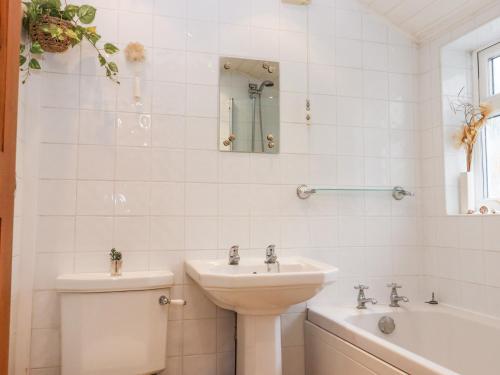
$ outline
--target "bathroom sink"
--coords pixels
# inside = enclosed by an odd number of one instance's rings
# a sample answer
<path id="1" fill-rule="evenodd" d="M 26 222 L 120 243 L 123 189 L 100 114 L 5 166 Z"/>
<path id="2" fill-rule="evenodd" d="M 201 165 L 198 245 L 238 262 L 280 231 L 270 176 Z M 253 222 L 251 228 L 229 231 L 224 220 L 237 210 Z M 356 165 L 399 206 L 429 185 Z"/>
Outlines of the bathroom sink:
<path id="1" fill-rule="evenodd" d="M 258 258 L 242 259 L 239 265 L 229 265 L 226 259 L 214 260 L 190 260 L 186 262 L 186 270 L 189 275 L 207 294 L 212 301 L 221 307 L 245 314 L 258 315 L 280 314 L 290 306 L 307 300 L 314 296 L 326 285 L 334 282 L 337 270 L 336 268 L 327 264 L 300 257 L 279 258 L 279 264 L 265 265 L 263 259 Z"/>
<path id="2" fill-rule="evenodd" d="M 318 293 L 324 286 L 334 282 L 338 269 L 327 264 L 300 257 L 291 257 L 279 258 L 279 264 L 264 264 L 264 258 L 242 258 L 239 265 L 229 265 L 227 259 L 215 260 L 186 260 L 186 272 L 204 291 L 210 300 L 220 307 L 237 312 L 237 375 L 282 375 L 281 346 L 281 331 L 280 314 L 292 305 L 308 300 Z"/>

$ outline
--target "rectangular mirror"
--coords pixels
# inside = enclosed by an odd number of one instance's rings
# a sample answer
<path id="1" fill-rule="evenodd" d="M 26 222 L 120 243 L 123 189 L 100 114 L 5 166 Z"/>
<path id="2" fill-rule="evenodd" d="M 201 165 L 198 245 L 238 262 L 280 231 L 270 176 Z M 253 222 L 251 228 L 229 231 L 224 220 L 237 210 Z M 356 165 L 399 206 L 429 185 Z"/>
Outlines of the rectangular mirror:
<path id="1" fill-rule="evenodd" d="M 280 120 L 279 75 L 279 62 L 221 57 L 220 62 L 219 128 L 219 150 L 224 151 L 258 153 L 279 153 Z"/>

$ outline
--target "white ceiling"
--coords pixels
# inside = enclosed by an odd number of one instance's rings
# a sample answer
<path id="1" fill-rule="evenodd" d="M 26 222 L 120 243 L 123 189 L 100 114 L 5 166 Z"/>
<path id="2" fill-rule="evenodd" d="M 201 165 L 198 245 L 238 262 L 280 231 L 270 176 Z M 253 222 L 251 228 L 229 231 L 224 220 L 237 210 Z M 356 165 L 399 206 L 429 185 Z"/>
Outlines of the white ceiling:
<path id="1" fill-rule="evenodd" d="M 486 6 L 496 3 L 499 0 L 360 0 L 377 13 L 385 17 L 392 23 L 415 38 L 418 42 L 435 36 L 444 31 L 449 27 L 463 20 Z"/>

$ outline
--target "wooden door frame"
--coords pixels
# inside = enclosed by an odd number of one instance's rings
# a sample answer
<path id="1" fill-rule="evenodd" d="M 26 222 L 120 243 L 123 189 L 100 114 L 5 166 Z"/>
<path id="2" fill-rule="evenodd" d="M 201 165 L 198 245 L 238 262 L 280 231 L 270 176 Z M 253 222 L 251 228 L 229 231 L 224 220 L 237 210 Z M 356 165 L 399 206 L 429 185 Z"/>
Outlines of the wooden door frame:
<path id="1" fill-rule="evenodd" d="M 15 162 L 18 96 L 19 74 L 19 49 L 22 13 L 20 0 L 0 0 L 0 218 L 1 222 L 0 253 L 0 374 L 8 374 L 10 313 L 11 287 L 12 257 L 13 219 L 15 180 Z"/>

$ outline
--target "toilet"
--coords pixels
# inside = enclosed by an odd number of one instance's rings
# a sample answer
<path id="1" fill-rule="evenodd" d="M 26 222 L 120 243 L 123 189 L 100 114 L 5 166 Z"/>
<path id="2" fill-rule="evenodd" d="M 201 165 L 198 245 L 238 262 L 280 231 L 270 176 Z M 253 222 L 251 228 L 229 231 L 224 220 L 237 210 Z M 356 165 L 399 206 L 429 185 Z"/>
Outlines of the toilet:
<path id="1" fill-rule="evenodd" d="M 173 275 L 170 271 L 136 272 L 125 273 L 121 276 L 112 276 L 102 273 L 90 273 L 62 275 L 58 277 L 56 285 L 61 304 L 61 347 L 62 375 L 146 375 L 161 372 L 166 367 L 166 350 L 169 295 L 170 288 L 173 284 Z"/>

